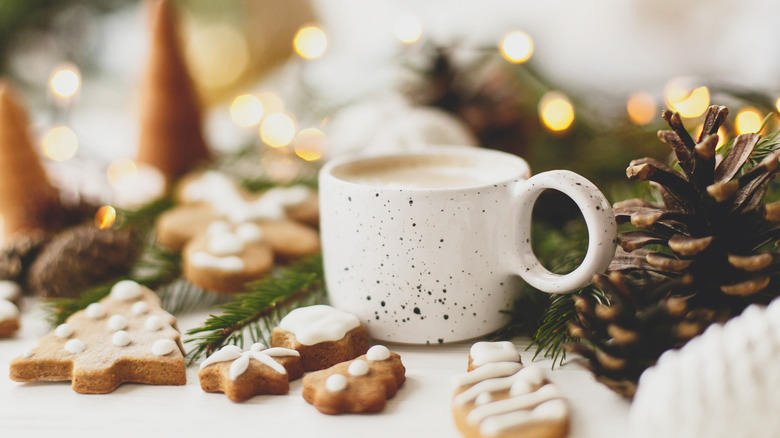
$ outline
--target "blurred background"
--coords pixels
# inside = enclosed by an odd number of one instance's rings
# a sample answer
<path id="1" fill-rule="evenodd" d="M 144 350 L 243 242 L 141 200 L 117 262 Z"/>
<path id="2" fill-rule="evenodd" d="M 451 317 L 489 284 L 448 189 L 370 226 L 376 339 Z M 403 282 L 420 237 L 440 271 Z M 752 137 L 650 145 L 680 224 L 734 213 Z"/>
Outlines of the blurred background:
<path id="1" fill-rule="evenodd" d="M 268 156 L 263 170 L 279 181 L 294 179 L 301 165 L 346 153 L 416 148 L 421 144 L 475 144 L 516 153 L 528 159 L 534 172 L 555 168 L 572 169 L 595 181 L 614 200 L 621 196 L 627 162 L 647 155 L 668 159 L 668 149 L 654 134 L 665 125 L 659 115 L 664 108 L 677 109 L 694 132 L 708 104 L 726 104 L 732 110 L 721 140 L 725 143 L 736 133 L 775 130 L 780 94 L 780 3 L 755 0 L 732 1 L 612 0 L 573 1 L 487 0 L 480 1 L 342 0 L 178 0 L 183 48 L 204 107 L 206 137 L 211 148 L 229 155 L 252 149 Z M 138 141 L 138 85 L 148 52 L 147 5 L 136 0 L 0 0 L 0 69 L 20 91 L 33 114 L 35 138 L 54 178 L 77 185 L 80 192 L 102 192 L 96 179 L 111 183 L 112 177 L 132 169 Z"/>

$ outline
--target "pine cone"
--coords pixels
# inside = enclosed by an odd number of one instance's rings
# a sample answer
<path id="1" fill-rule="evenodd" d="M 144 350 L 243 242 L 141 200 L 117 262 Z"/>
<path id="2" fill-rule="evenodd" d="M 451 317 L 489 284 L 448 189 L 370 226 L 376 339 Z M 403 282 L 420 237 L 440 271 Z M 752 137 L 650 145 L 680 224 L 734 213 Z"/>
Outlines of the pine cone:
<path id="1" fill-rule="evenodd" d="M 703 332 L 705 328 L 714 322 L 726 319 L 726 315 L 711 309 L 689 307 L 690 285 L 683 281 L 646 277 L 638 281 L 628 281 L 621 273 L 613 272 L 608 275 L 594 275 L 594 284 L 603 290 L 610 304 L 596 302 L 594 297 L 574 295 L 578 322 L 570 325 L 569 332 L 573 337 L 589 342 L 594 348 L 584 344 L 569 344 L 566 348 L 586 358 L 583 365 L 594 373 L 596 379 L 624 397 L 631 398 L 636 391 L 638 379 L 644 370 L 653 365 L 664 351 L 683 346 L 687 341 Z"/>
<path id="2" fill-rule="evenodd" d="M 78 297 L 86 288 L 127 274 L 140 251 L 140 245 L 135 235 L 131 231 L 101 230 L 89 223 L 66 230 L 55 237 L 41 252 L 30 268 L 28 279 L 29 288 L 40 296 L 47 297 Z"/>
<path id="3" fill-rule="evenodd" d="M 41 230 L 30 231 L 30 232 L 13 235 L 10 240 L 0 252 L 0 280 L 9 280 L 20 284 L 24 284 L 28 269 L 48 239 L 47 233 Z"/>

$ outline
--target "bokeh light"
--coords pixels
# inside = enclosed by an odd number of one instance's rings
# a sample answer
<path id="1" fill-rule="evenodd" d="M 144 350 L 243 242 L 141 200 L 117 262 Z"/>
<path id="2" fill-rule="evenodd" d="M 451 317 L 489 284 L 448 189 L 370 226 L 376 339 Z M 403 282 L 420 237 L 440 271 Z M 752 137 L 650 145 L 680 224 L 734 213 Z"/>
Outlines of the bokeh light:
<path id="1" fill-rule="evenodd" d="M 319 160 L 323 156 L 326 138 L 324 132 L 315 128 L 308 128 L 300 131 L 295 139 L 294 146 L 294 150 L 297 156 L 307 161 L 314 161 Z"/>
<path id="2" fill-rule="evenodd" d="M 295 51 L 300 56 L 306 59 L 314 59 L 323 55 L 327 48 L 327 36 L 323 30 L 316 26 L 307 26 L 300 29 L 296 34 L 293 41 Z"/>
<path id="3" fill-rule="evenodd" d="M 529 35 L 520 31 L 516 31 L 510 33 L 503 38 L 501 45 L 501 52 L 505 59 L 513 63 L 522 63 L 528 60 L 533 53 L 533 43 Z"/>
<path id="4" fill-rule="evenodd" d="M 69 127 L 60 125 L 52 128 L 44 134 L 42 141 L 42 147 L 43 153 L 46 157 L 58 162 L 66 161 L 74 156 L 78 148 L 78 139 L 75 133 Z"/>
<path id="5" fill-rule="evenodd" d="M 574 109 L 570 101 L 562 93 L 552 91 L 545 94 L 542 98 L 539 105 L 539 112 L 540 118 L 545 126 L 552 131 L 563 131 L 569 128 L 574 120 Z"/>
<path id="6" fill-rule="evenodd" d="M 282 113 L 275 113 L 267 116 L 260 127 L 260 132 L 263 142 L 272 147 L 277 148 L 288 145 L 295 136 L 296 129 L 295 122 L 289 115 Z"/>
<path id="7" fill-rule="evenodd" d="M 116 219 L 117 214 L 115 208 L 109 205 L 106 205 L 99 208 L 95 215 L 94 220 L 95 225 L 101 230 L 109 228 L 113 225 Z"/>
<path id="8" fill-rule="evenodd" d="M 697 87 L 692 89 L 683 85 L 681 80 L 676 79 L 669 82 L 665 88 L 665 99 L 668 107 L 675 111 L 679 112 L 682 117 L 689 118 L 693 118 L 701 116 L 710 105 L 710 96 L 709 89 L 704 86 Z"/>
<path id="9" fill-rule="evenodd" d="M 740 110 L 735 117 L 735 128 L 738 134 L 755 133 L 761 129 L 762 119 L 762 114 L 756 109 L 751 107 L 747 107 Z"/>
<path id="10" fill-rule="evenodd" d="M 626 108 L 628 116 L 632 123 L 639 125 L 645 125 L 651 122 L 656 117 L 658 109 L 654 97 L 648 93 L 644 92 L 638 92 L 629 97 Z"/>
<path id="11" fill-rule="evenodd" d="M 261 121 L 263 114 L 263 104 L 259 98 L 251 94 L 246 94 L 238 96 L 234 99 L 230 107 L 230 112 L 232 120 L 238 125 L 242 127 L 248 127 L 256 125 Z"/>
<path id="12" fill-rule="evenodd" d="M 726 139 L 727 133 L 722 125 L 717 132 L 718 137 L 718 141 L 716 145 L 716 150 L 718 150 L 726 143 Z M 695 130 L 693 137 L 697 142 L 701 135 L 703 129 L 703 125 L 698 125 Z"/>
<path id="13" fill-rule="evenodd" d="M 260 101 L 262 105 L 264 114 L 279 113 L 284 111 L 284 104 L 281 98 L 275 93 L 270 91 L 262 92 L 256 95 Z"/>
<path id="14" fill-rule="evenodd" d="M 50 80 L 50 85 L 54 94 L 61 97 L 70 97 L 76 94 L 80 87 L 81 79 L 77 68 L 71 65 L 67 65 L 59 68 L 54 72 Z"/>
<path id="15" fill-rule="evenodd" d="M 778 112 L 780 112 L 780 96 L 775 103 L 775 106 Z"/>
<path id="16" fill-rule="evenodd" d="M 126 159 L 118 159 L 111 163 L 106 170 L 107 179 L 112 186 L 115 186 L 127 178 L 132 178 L 136 177 L 138 172 L 136 164 L 132 160 Z"/>
<path id="17" fill-rule="evenodd" d="M 417 41 L 421 38 L 423 31 L 421 22 L 415 16 L 403 16 L 396 19 L 393 28 L 395 36 L 402 42 L 407 44 L 411 44 Z"/>
<path id="18" fill-rule="evenodd" d="M 226 24 L 216 24 L 205 26 L 192 26 L 193 33 L 188 40 L 187 49 L 187 55 L 192 66 L 191 71 L 195 80 L 200 84 L 210 89 L 216 89 L 228 86 L 237 81 L 245 71 L 249 62 L 249 49 L 244 36 L 231 26 Z"/>

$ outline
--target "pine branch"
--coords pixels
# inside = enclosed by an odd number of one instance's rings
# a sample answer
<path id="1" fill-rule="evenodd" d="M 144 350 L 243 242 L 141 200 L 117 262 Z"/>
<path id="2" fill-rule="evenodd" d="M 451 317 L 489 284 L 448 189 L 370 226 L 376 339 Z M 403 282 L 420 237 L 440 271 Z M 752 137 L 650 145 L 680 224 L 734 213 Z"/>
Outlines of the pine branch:
<path id="1" fill-rule="evenodd" d="M 279 269 L 274 275 L 248 285 L 249 292 L 239 295 L 234 301 L 221 306 L 222 314 L 212 315 L 199 327 L 188 331 L 187 335 L 199 335 L 184 342 L 194 344 L 194 348 L 188 352 L 188 363 L 192 364 L 199 359 L 212 353 L 225 345 L 234 344 L 243 347 L 247 334 L 251 342 L 263 342 L 269 346 L 268 337 L 272 329 L 281 317 L 281 313 L 291 308 L 322 300 L 325 295 L 322 260 L 320 255 L 305 258 L 289 266 Z"/>

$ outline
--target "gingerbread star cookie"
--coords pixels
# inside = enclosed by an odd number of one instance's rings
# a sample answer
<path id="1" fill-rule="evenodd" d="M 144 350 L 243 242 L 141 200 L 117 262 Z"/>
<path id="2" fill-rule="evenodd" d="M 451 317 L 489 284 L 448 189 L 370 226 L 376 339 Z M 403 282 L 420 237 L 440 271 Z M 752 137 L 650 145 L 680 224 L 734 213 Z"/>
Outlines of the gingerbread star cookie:
<path id="1" fill-rule="evenodd" d="M 353 359 L 367 351 L 368 347 L 367 331 L 356 316 L 326 305 L 315 305 L 298 308 L 292 311 L 280 321 L 279 326 L 274 328 L 272 332 L 272 346 L 294 349 L 300 353 L 304 371 L 310 371 L 322 370 L 338 363 Z"/>
<path id="2" fill-rule="evenodd" d="M 519 359 L 519 354 L 504 343 L 476 343 L 470 351 L 470 371 L 453 379 L 455 390 L 452 407 L 456 425 L 463 435 L 468 438 L 493 437 L 563 438 L 569 434 L 569 407 L 557 386 L 548 379 L 542 369 L 537 367 L 523 367 Z"/>
<path id="3" fill-rule="evenodd" d="M 20 328 L 20 312 L 17 304 L 21 297 L 21 289 L 15 282 L 4 280 L 0 282 L 0 338 L 12 336 Z"/>
<path id="4" fill-rule="evenodd" d="M 394 396 L 405 381 L 405 369 L 398 354 L 392 353 L 384 346 L 378 345 L 370 348 L 366 354 L 351 361 L 340 363 L 329 368 L 305 376 L 303 380 L 303 398 L 323 413 L 332 415 L 346 413 L 378 412 L 384 409 L 387 401 Z"/>
<path id="5" fill-rule="evenodd" d="M 202 362 L 198 374 L 202 389 L 207 392 L 223 392 L 231 400 L 235 402 L 242 402 L 256 395 L 269 394 L 281 395 L 289 392 L 289 381 L 300 378 L 303 374 L 298 351 L 282 348 L 273 348 L 267 349 L 261 344 L 254 344 L 249 351 L 244 351 L 239 347 L 232 345 L 225 346 Z"/>
<path id="6" fill-rule="evenodd" d="M 71 381 L 73 390 L 80 393 L 109 393 L 125 382 L 165 385 L 184 385 L 186 381 L 184 356 L 175 317 L 161 309 L 160 300 L 152 291 L 130 280 L 123 280 L 114 285 L 109 296 L 72 315 L 66 322 L 40 339 L 38 345 L 12 361 L 10 367 L 10 379 L 20 382 L 45 381 Z"/>

